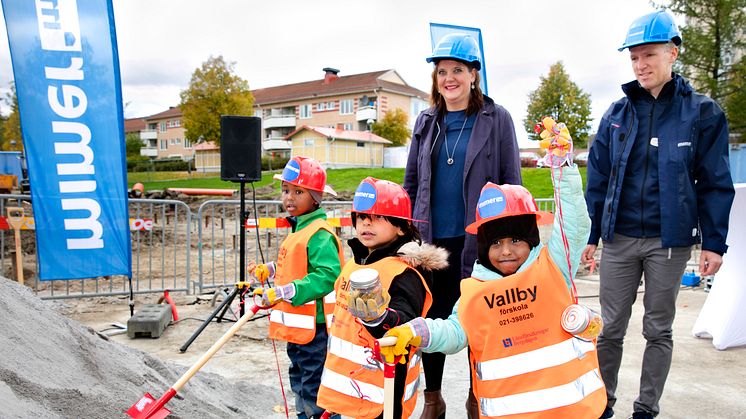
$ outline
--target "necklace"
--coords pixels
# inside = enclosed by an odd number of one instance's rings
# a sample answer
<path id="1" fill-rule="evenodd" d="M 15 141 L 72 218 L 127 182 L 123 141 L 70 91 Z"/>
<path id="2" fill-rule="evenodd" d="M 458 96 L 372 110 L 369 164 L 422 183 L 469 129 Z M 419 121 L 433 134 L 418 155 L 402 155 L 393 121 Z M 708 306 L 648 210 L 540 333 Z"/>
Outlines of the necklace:
<path id="1" fill-rule="evenodd" d="M 447 164 L 451 166 L 454 162 L 454 158 L 456 149 L 459 142 L 464 129 L 468 118 L 466 114 L 464 114 L 464 121 L 458 136 L 452 152 L 449 154 L 449 149 L 447 137 L 447 123 L 446 125 L 446 129 L 444 132 L 444 137 L 445 146 L 447 157 Z"/>

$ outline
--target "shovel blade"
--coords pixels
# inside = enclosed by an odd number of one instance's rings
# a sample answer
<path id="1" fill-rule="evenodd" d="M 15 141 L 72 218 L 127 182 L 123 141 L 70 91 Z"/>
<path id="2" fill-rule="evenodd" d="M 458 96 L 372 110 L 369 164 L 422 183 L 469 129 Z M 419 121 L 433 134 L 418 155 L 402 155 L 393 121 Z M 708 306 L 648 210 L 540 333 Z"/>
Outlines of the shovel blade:
<path id="1" fill-rule="evenodd" d="M 154 412 L 150 412 L 152 406 L 156 401 L 154 397 L 150 393 L 146 393 L 143 397 L 126 411 L 127 415 L 135 419 L 164 419 L 172 412 L 166 408 L 163 407 Z"/>

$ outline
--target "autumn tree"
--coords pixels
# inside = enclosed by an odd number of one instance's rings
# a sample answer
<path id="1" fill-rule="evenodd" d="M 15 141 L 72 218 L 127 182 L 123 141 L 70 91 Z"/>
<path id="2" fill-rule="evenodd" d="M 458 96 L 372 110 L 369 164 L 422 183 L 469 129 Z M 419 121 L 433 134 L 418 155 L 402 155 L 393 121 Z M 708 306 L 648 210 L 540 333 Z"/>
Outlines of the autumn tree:
<path id="1" fill-rule="evenodd" d="M 4 100 L 11 108 L 11 112 L 3 124 L 2 135 L 0 139 L 0 149 L 7 151 L 23 150 L 23 145 L 21 129 L 20 116 L 17 96 L 14 83 L 11 83 L 10 88 L 10 92 L 7 93 Z"/>
<path id="2" fill-rule="evenodd" d="M 683 40 L 680 50 L 680 54 L 674 70 L 686 77 L 697 90 L 709 96 L 724 107 L 732 132 L 737 131 L 742 133 L 746 130 L 743 123 L 746 111 L 742 106 L 736 106 L 739 101 L 738 96 L 743 95 L 744 81 L 746 77 L 746 66 L 735 61 L 737 51 L 746 52 L 746 38 L 742 32 L 746 25 L 746 0 L 675 0 L 656 6 L 668 8 L 671 12 L 686 17 L 686 24 L 679 27 Z"/>
<path id="3" fill-rule="evenodd" d="M 372 124 L 371 131 L 375 134 L 392 142 L 392 146 L 403 146 L 411 136 L 411 132 L 408 128 L 408 116 L 406 112 L 400 108 L 395 108 L 385 114 L 381 120 Z"/>
<path id="4" fill-rule="evenodd" d="M 590 95 L 578 87 L 567 74 L 561 61 L 551 65 L 548 76 L 540 76 L 540 86 L 529 94 L 529 103 L 527 109 L 527 116 L 524 122 L 524 127 L 528 132 L 531 139 L 539 139 L 533 128 L 544 116 L 550 116 L 559 122 L 565 123 L 570 131 L 575 148 L 585 148 L 587 144 L 588 134 L 591 127 L 590 123 L 591 105 Z"/>
<path id="5" fill-rule="evenodd" d="M 220 115 L 234 115 L 249 116 L 253 114 L 252 110 L 254 99 L 249 89 L 248 82 L 233 74 L 235 63 L 225 61 L 222 56 L 211 57 L 192 73 L 189 87 L 181 93 L 181 102 L 180 107 L 182 112 L 186 138 L 195 143 L 202 139 L 220 144 Z"/>

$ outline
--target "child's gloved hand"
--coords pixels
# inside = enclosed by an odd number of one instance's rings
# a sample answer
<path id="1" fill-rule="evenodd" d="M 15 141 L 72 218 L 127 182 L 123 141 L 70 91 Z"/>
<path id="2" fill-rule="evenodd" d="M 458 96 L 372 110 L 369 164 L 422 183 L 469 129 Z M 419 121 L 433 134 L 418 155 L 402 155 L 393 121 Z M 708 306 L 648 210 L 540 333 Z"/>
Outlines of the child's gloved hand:
<path id="1" fill-rule="evenodd" d="M 379 296 L 362 296 L 358 293 L 352 292 L 348 295 L 348 310 L 354 317 L 358 317 L 365 322 L 374 322 L 384 315 L 391 298 L 388 292 L 384 288 Z"/>
<path id="2" fill-rule="evenodd" d="M 265 289 L 261 288 L 254 289 L 254 295 L 262 295 L 262 305 L 266 307 L 272 306 L 283 300 L 290 302 L 296 293 L 295 287 L 292 283 L 286 285 L 278 286 Z"/>
<path id="3" fill-rule="evenodd" d="M 396 345 L 392 346 L 381 347 L 380 350 L 382 356 L 387 363 L 394 363 L 396 357 L 401 356 L 399 363 L 406 363 L 405 355 L 407 355 L 410 351 L 410 346 L 419 346 L 423 337 L 417 336 L 413 327 L 408 324 L 403 324 L 405 325 L 395 327 L 387 332 L 383 337 L 397 337 Z"/>
<path id="4" fill-rule="evenodd" d="M 534 130 L 542 139 L 539 146 L 547 150 L 547 154 L 542 158 L 542 162 L 547 166 L 554 167 L 559 167 L 564 164 L 571 165 L 572 161 L 573 142 L 568 129 L 564 123 L 557 123 L 552 117 L 544 117 L 541 122 L 535 125 Z"/>
<path id="5" fill-rule="evenodd" d="M 275 262 L 268 262 L 270 263 L 256 265 L 253 269 L 253 274 L 262 284 L 269 279 L 273 279 L 275 275 Z"/>

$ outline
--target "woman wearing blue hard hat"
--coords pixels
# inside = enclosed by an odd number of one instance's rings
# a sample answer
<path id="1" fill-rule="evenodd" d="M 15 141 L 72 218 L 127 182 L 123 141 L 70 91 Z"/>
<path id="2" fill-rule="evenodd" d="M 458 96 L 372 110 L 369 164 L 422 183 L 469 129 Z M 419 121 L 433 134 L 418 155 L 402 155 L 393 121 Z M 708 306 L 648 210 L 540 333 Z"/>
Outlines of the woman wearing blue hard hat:
<path id="1" fill-rule="evenodd" d="M 724 113 L 712 99 L 696 92 L 682 76 L 673 72 L 682 38 L 672 16 L 663 10 L 639 17 L 631 24 L 620 51 L 628 48 L 631 65 L 636 79 L 621 86 L 625 96 L 611 105 L 602 119 L 588 158 L 586 199 L 592 226 L 589 243 L 582 255 L 583 263 L 592 263 L 599 240 L 603 239 L 599 295 L 604 326 L 597 345 L 600 371 L 606 387 L 608 403 L 602 418 L 613 418 L 619 369 L 621 365 L 624 339 L 641 277 L 645 281 L 643 331 L 646 340 L 638 396 L 633 405 L 633 419 L 653 418 L 660 413 L 659 403 L 671 364 L 673 348 L 672 329 L 681 277 L 690 258 L 692 245 L 702 243 L 699 269 L 704 276 L 717 273 L 727 246 L 728 219 L 734 192 L 728 163 L 728 128 Z"/>
<path id="2" fill-rule="evenodd" d="M 473 222 L 476 205 L 482 187 L 487 181 L 499 184 L 521 184 L 520 163 L 513 121 L 508 111 L 481 92 L 478 72 L 481 67 L 479 46 L 474 38 L 464 33 L 450 33 L 439 41 L 426 61 L 435 64 L 432 74 L 431 107 L 419 115 L 414 126 L 410 151 L 403 185 L 410 196 L 413 207 L 412 218 L 425 221 L 417 224 L 423 239 L 449 251 L 449 269 L 433 273 L 433 304 L 427 315 L 431 318 L 447 318 L 460 295 L 460 280 L 469 277 L 477 255 L 476 236 L 464 233 L 465 226 Z M 445 416 L 446 406 L 440 393 L 445 355 L 440 353 L 423 355 L 426 385 L 425 394 L 425 405 L 421 418 L 436 418 Z M 470 417 L 478 417 L 476 401 L 470 391 L 466 406 Z"/>

